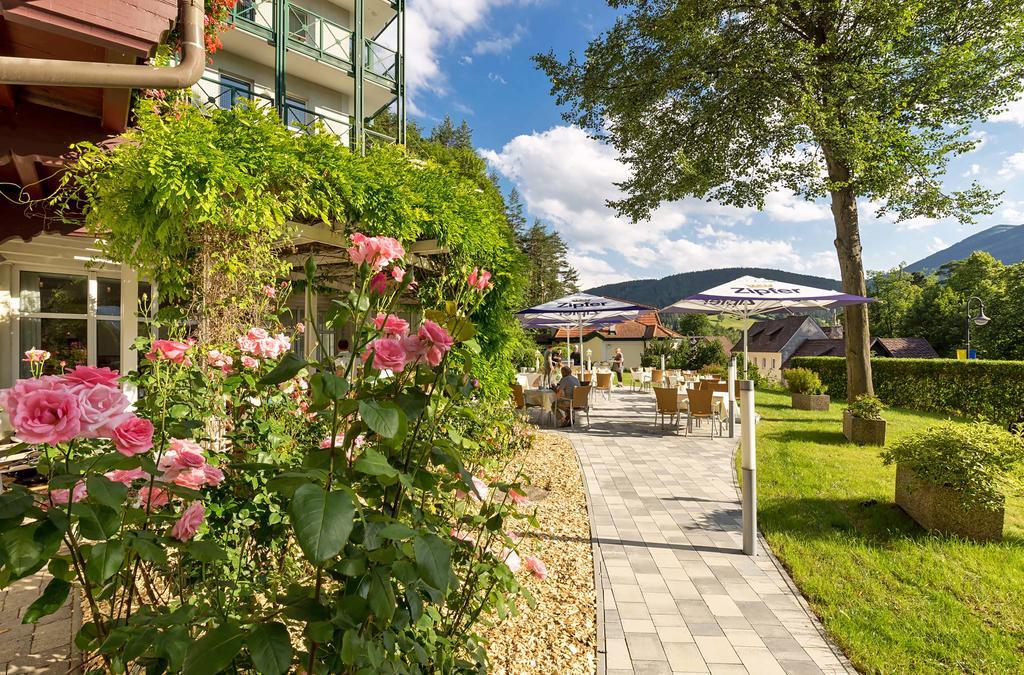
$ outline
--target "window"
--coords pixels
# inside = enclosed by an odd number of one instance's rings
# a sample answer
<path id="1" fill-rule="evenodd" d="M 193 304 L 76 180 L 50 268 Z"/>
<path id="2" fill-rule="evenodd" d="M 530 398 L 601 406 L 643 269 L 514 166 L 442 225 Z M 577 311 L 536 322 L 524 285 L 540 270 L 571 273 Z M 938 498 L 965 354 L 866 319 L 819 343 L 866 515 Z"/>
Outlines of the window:
<path id="1" fill-rule="evenodd" d="M 314 48 L 317 48 L 317 40 L 315 22 L 314 16 L 308 11 L 290 4 L 289 9 L 288 26 L 289 38 Z"/>
<path id="2" fill-rule="evenodd" d="M 229 75 L 222 73 L 220 75 L 220 94 L 216 102 L 217 106 L 223 109 L 231 109 L 243 99 L 251 99 L 253 96 L 253 86 L 251 82 Z"/>
<path id="3" fill-rule="evenodd" d="M 772 359 L 772 363 L 771 368 L 774 370 L 776 367 L 776 359 L 774 356 Z"/>
<path id="4" fill-rule="evenodd" d="M 286 111 L 285 116 L 286 125 L 292 129 L 305 129 L 310 123 L 310 115 L 305 101 L 291 96 L 287 96 L 285 104 Z"/>
<path id="5" fill-rule="evenodd" d="M 256 22 L 256 0 L 238 0 L 235 8 L 235 12 L 238 17 L 252 22 Z"/>
<path id="6" fill-rule="evenodd" d="M 23 352 L 31 348 L 39 348 L 51 352 L 53 358 L 47 366 L 54 371 L 62 360 L 68 369 L 81 364 L 120 369 L 121 281 L 95 274 L 65 274 L 23 270 L 18 275 L 20 308 L 18 319 L 18 347 L 15 351 L 21 378 L 29 376 L 28 365 L 20 360 Z"/>

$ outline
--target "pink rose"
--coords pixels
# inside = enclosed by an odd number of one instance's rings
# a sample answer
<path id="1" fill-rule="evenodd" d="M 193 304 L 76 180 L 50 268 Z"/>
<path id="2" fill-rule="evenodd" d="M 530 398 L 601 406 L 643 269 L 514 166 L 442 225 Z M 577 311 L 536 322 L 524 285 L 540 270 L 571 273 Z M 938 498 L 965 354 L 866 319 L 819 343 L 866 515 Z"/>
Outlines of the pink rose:
<path id="1" fill-rule="evenodd" d="M 477 288 L 479 268 L 474 267 L 468 276 L 467 281 L 467 285 L 473 288 Z"/>
<path id="2" fill-rule="evenodd" d="M 411 335 L 401 337 L 402 346 L 406 353 L 406 359 L 408 363 L 413 364 L 417 362 L 423 358 L 429 348 L 421 339 L 418 335 Z"/>
<path id="3" fill-rule="evenodd" d="M 130 404 L 127 398 L 119 388 L 102 385 L 96 385 L 91 387 L 83 386 L 77 389 L 78 403 L 81 419 L 81 436 L 88 438 L 106 438 L 111 436 L 115 428 L 132 417 L 126 410 Z"/>
<path id="4" fill-rule="evenodd" d="M 194 537 L 205 518 L 205 509 L 201 501 L 195 501 L 187 507 L 172 529 L 171 536 L 181 541 L 187 541 Z"/>
<path id="5" fill-rule="evenodd" d="M 224 473 L 220 468 L 207 464 L 202 467 L 202 471 L 204 472 L 204 480 L 206 485 L 215 486 L 219 485 L 224 479 Z"/>
<path id="6" fill-rule="evenodd" d="M 491 271 L 481 270 L 479 276 L 477 288 L 482 291 L 487 289 L 491 284 L 490 280 L 491 280 L 492 275 Z"/>
<path id="7" fill-rule="evenodd" d="M 33 348 L 30 349 L 24 352 L 24 361 L 30 363 L 43 363 L 51 358 L 51 353 L 44 350 Z"/>
<path id="8" fill-rule="evenodd" d="M 132 456 L 146 452 L 153 447 L 153 441 L 154 425 L 147 419 L 133 416 L 122 422 L 114 428 L 112 436 L 116 450 L 126 456 Z"/>
<path id="9" fill-rule="evenodd" d="M 187 352 L 192 346 L 190 342 L 183 342 L 163 339 L 154 341 L 151 349 L 145 356 L 145 358 L 152 361 L 161 360 L 168 360 L 180 364 L 184 364 L 187 358 Z"/>
<path id="10" fill-rule="evenodd" d="M 277 293 L 275 288 L 270 285 L 264 285 L 262 288 L 262 292 L 266 297 L 271 298 L 275 298 Z"/>
<path id="11" fill-rule="evenodd" d="M 246 335 L 247 336 L 240 336 L 237 340 L 237 345 L 240 351 L 251 354 L 256 352 L 258 341 Z"/>
<path id="12" fill-rule="evenodd" d="M 259 361 L 248 355 L 244 355 L 241 359 L 241 362 L 244 367 L 250 369 L 256 369 L 259 365 Z"/>
<path id="13" fill-rule="evenodd" d="M 219 350 L 213 349 L 208 352 L 207 357 L 207 362 L 210 367 L 215 368 L 219 368 L 223 373 L 229 373 L 234 362 L 231 356 L 222 352 Z"/>
<path id="14" fill-rule="evenodd" d="M 48 492 L 49 502 L 53 505 L 67 505 L 70 497 L 71 503 L 76 503 L 87 497 L 87 491 L 85 481 L 77 481 L 71 490 L 67 489 L 61 489 L 51 490 Z"/>
<path id="15" fill-rule="evenodd" d="M 110 387 L 117 387 L 118 383 L 119 375 L 118 371 L 105 367 L 101 368 L 97 367 L 79 365 L 63 376 L 70 385 L 87 385 L 91 386 L 98 385 L 102 385 Z"/>
<path id="16" fill-rule="evenodd" d="M 384 295 L 387 290 L 388 277 L 384 272 L 379 272 L 370 280 L 370 290 L 375 294 L 380 295 Z"/>
<path id="17" fill-rule="evenodd" d="M 11 421 L 19 439 L 25 442 L 35 444 L 41 443 L 53 445 L 68 441 L 77 436 L 81 429 L 81 414 L 77 397 L 66 390 L 53 390 L 39 389 L 29 393 L 18 401 L 16 412 Z"/>
<path id="18" fill-rule="evenodd" d="M 409 325 L 406 321 L 395 315 L 391 314 L 379 313 L 374 319 L 374 325 L 377 331 L 380 331 L 387 335 L 395 336 L 403 334 L 408 330 Z"/>
<path id="19" fill-rule="evenodd" d="M 346 249 L 353 264 L 358 265 L 366 264 L 375 271 L 380 271 L 393 261 L 404 257 L 405 252 L 400 242 L 393 238 L 387 237 L 367 237 L 360 233 L 355 233 L 350 236 L 352 246 Z"/>
<path id="20" fill-rule="evenodd" d="M 146 505 L 151 509 L 158 509 L 168 504 L 170 496 L 168 491 L 164 488 L 156 487 L 151 487 L 147 485 L 140 488 L 138 492 L 137 505 L 140 507 Z"/>
<path id="21" fill-rule="evenodd" d="M 471 480 L 474 494 L 481 500 L 487 499 L 489 492 L 489 487 L 482 479 L 474 475 Z"/>
<path id="22" fill-rule="evenodd" d="M 527 556 L 523 561 L 525 568 L 538 578 L 544 580 L 548 575 L 545 564 L 539 559 L 534 556 Z"/>
<path id="23" fill-rule="evenodd" d="M 162 481 L 174 483 L 179 486 L 194 490 L 198 490 L 204 486 L 207 482 L 206 473 L 203 466 L 196 468 L 192 468 L 176 470 L 172 472 L 165 473 L 161 478 Z"/>
<path id="24" fill-rule="evenodd" d="M 258 341 L 269 337 L 269 332 L 262 328 L 254 327 L 250 328 L 246 335 L 251 339 L 255 341 Z"/>
<path id="25" fill-rule="evenodd" d="M 301 322 L 295 325 L 296 333 L 303 334 L 305 333 L 305 324 Z"/>
<path id="26" fill-rule="evenodd" d="M 509 489 L 508 494 L 509 499 L 513 504 L 520 505 L 525 505 L 529 503 L 529 499 L 526 495 L 521 493 L 514 489 Z"/>
<path id="27" fill-rule="evenodd" d="M 29 378 L 17 380 L 12 388 L 0 390 L 0 405 L 7 413 L 13 425 L 13 420 L 17 412 L 19 402 L 32 392 L 39 390 L 64 390 L 67 386 L 67 382 L 60 376 L 44 376 L 39 378 Z"/>
<path id="28" fill-rule="evenodd" d="M 423 345 L 423 354 L 430 365 L 435 367 L 439 365 L 444 354 L 451 349 L 454 340 L 444 328 L 430 320 L 424 320 L 417 333 Z"/>
<path id="29" fill-rule="evenodd" d="M 394 372 L 401 372 L 406 366 L 406 351 L 403 347 L 402 341 L 396 338 L 378 338 L 370 342 L 363 354 L 362 359 L 365 364 L 373 355 L 373 367 L 379 370 L 390 370 Z"/>
<path id="30" fill-rule="evenodd" d="M 334 447 L 339 447 L 343 446 L 344 442 L 344 436 L 338 435 L 333 438 L 327 437 L 322 440 L 320 444 L 320 449 L 328 449 Z"/>
<path id="31" fill-rule="evenodd" d="M 405 269 L 396 266 L 391 269 L 391 276 L 396 282 L 401 283 L 404 278 L 405 274 Z"/>
<path id="32" fill-rule="evenodd" d="M 149 474 L 140 467 L 127 470 L 120 469 L 107 472 L 103 476 L 114 482 L 122 483 L 127 485 L 136 480 L 145 479 L 149 479 Z"/>
<path id="33" fill-rule="evenodd" d="M 513 573 L 518 572 L 521 566 L 521 560 L 519 555 L 512 549 L 503 549 L 498 553 L 499 558 L 504 561 L 509 568 Z"/>

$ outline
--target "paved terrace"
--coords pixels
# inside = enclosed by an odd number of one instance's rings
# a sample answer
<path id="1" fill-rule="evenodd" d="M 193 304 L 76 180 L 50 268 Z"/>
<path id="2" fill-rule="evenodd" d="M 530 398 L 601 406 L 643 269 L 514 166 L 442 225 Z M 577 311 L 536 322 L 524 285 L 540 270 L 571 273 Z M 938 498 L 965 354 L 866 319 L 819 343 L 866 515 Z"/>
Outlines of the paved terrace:
<path id="1" fill-rule="evenodd" d="M 688 437 L 662 431 L 655 422 L 653 394 L 616 389 L 611 403 L 598 399 L 590 428 L 569 434 L 581 460 L 590 500 L 599 610 L 599 671 L 614 675 L 629 673 L 838 673 L 855 672 L 840 652 L 823 637 L 822 629 L 782 569 L 765 552 L 753 559 L 741 553 L 741 513 L 733 462 L 738 439 L 710 439 L 707 423 Z"/>

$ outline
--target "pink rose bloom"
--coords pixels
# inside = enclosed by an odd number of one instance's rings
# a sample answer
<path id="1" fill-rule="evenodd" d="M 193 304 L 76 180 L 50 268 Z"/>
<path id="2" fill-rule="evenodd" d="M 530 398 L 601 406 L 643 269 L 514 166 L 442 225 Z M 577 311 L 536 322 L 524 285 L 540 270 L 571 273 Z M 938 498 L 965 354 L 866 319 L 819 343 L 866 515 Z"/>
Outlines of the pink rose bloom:
<path id="1" fill-rule="evenodd" d="M 275 337 L 268 337 L 257 341 L 256 354 L 263 358 L 276 359 L 282 354 L 282 345 Z"/>
<path id="2" fill-rule="evenodd" d="M 256 359 L 248 355 L 244 355 L 241 359 L 241 362 L 244 367 L 250 369 L 256 369 L 259 365 L 259 361 Z"/>
<path id="3" fill-rule="evenodd" d="M 412 335 L 410 336 L 403 336 L 401 339 L 402 346 L 406 353 L 407 362 L 414 364 L 423 358 L 430 347 L 424 344 L 418 335 Z"/>
<path id="4" fill-rule="evenodd" d="M 237 340 L 237 345 L 240 351 L 251 354 L 256 352 L 258 341 L 246 335 L 247 336 L 240 336 Z"/>
<path id="5" fill-rule="evenodd" d="M 146 452 L 153 447 L 153 440 L 154 426 L 150 420 L 134 416 L 122 422 L 113 430 L 112 437 L 116 450 L 126 456 L 132 456 Z"/>
<path id="6" fill-rule="evenodd" d="M 520 505 L 525 505 L 529 503 L 529 499 L 526 495 L 521 493 L 514 489 L 510 489 L 508 492 L 508 496 L 510 500 L 513 504 Z"/>
<path id="7" fill-rule="evenodd" d="M 370 280 L 370 290 L 375 294 L 380 295 L 384 295 L 387 290 L 388 277 L 384 272 L 379 272 Z"/>
<path id="8" fill-rule="evenodd" d="M 446 352 L 452 347 L 454 340 L 444 328 L 427 318 L 420 326 L 417 334 L 423 341 L 437 347 Z"/>
<path id="9" fill-rule="evenodd" d="M 512 549 L 504 549 L 499 552 L 498 557 L 505 562 L 505 563 L 513 573 L 518 572 L 521 567 L 521 560 L 519 555 Z"/>
<path id="10" fill-rule="evenodd" d="M 81 415 L 77 396 L 65 390 L 54 390 L 38 389 L 29 393 L 18 401 L 17 409 L 11 420 L 19 439 L 27 443 L 55 445 L 70 440 L 78 435 L 81 429 Z"/>
<path id="11" fill-rule="evenodd" d="M 270 285 L 264 285 L 262 289 L 262 293 L 269 298 L 275 298 L 277 293 L 275 288 Z"/>
<path id="12" fill-rule="evenodd" d="M 76 503 L 87 497 L 87 491 L 85 481 L 77 481 L 71 490 L 67 489 L 62 489 L 50 490 L 48 494 L 50 503 L 54 505 L 67 505 L 70 497 L 71 503 Z"/>
<path id="13" fill-rule="evenodd" d="M 190 342 L 185 342 L 169 340 L 156 340 L 153 344 L 151 349 L 145 356 L 145 358 L 152 361 L 161 360 L 168 360 L 180 364 L 185 364 L 187 357 L 187 352 L 192 346 Z"/>
<path id="14" fill-rule="evenodd" d="M 51 358 L 51 353 L 44 350 L 33 348 L 30 349 L 24 352 L 24 361 L 30 363 L 43 363 Z"/>
<path id="15" fill-rule="evenodd" d="M 101 368 L 89 366 L 79 365 L 64 375 L 64 379 L 72 386 L 79 385 L 86 385 L 91 386 L 100 385 L 117 388 L 118 384 L 119 375 L 118 371 L 105 367 Z"/>
<path id="16" fill-rule="evenodd" d="M 396 266 L 391 269 L 391 276 L 396 282 L 401 283 L 404 278 L 405 274 L 405 269 Z"/>
<path id="17" fill-rule="evenodd" d="M 351 262 L 356 265 L 366 264 L 375 271 L 380 271 L 393 261 L 404 257 L 405 252 L 400 242 L 393 238 L 387 237 L 367 237 L 360 233 L 353 233 L 350 238 L 352 246 L 347 249 Z"/>
<path id="18" fill-rule="evenodd" d="M 476 497 L 482 500 L 487 499 L 489 492 L 489 487 L 482 479 L 474 475 L 471 480 L 473 491 Z"/>
<path id="19" fill-rule="evenodd" d="M 395 315 L 391 314 L 379 313 L 374 319 L 374 325 L 377 331 L 380 331 L 387 335 L 395 336 L 404 334 L 408 329 L 409 325 L 406 321 Z"/>
<path id="20" fill-rule="evenodd" d="M 207 484 L 207 477 L 203 467 L 196 468 L 180 469 L 165 473 L 160 479 L 165 482 L 170 482 L 182 487 L 194 490 L 198 490 Z"/>
<path id="21" fill-rule="evenodd" d="M 204 475 L 205 484 L 215 487 L 223 481 L 225 476 L 221 469 L 208 464 L 205 464 L 202 468 Z"/>
<path id="22" fill-rule="evenodd" d="M 320 444 L 320 449 L 327 449 L 333 447 L 342 447 L 344 443 L 344 436 L 338 435 L 333 438 L 327 437 L 322 440 Z"/>
<path id="23" fill-rule="evenodd" d="M 224 353 L 219 350 L 214 349 L 209 351 L 207 355 L 207 362 L 210 367 L 219 368 L 222 372 L 226 373 L 230 372 L 233 362 L 233 358 L 229 355 Z"/>
<path id="24" fill-rule="evenodd" d="M 394 372 L 400 372 L 405 368 L 407 355 L 401 340 L 394 338 L 378 338 L 370 342 L 363 354 L 362 359 L 364 363 L 368 362 L 373 354 L 373 367 L 379 370 L 390 370 Z"/>
<path id="25" fill-rule="evenodd" d="M 305 333 L 305 324 L 301 322 L 295 326 L 296 333 L 303 334 Z"/>
<path id="26" fill-rule="evenodd" d="M 547 572 L 545 564 L 539 559 L 534 556 L 527 556 L 523 561 L 525 568 L 536 577 L 543 580 L 547 577 Z"/>
<path id="27" fill-rule="evenodd" d="M 187 541 L 194 537 L 205 518 L 205 509 L 201 501 L 195 501 L 187 507 L 172 529 L 171 536 L 181 541 Z"/>
<path id="28" fill-rule="evenodd" d="M 487 289 L 491 284 L 490 279 L 491 281 L 492 273 L 489 271 L 480 269 L 480 271 L 477 288 L 482 291 Z"/>
<path id="29" fill-rule="evenodd" d="M 250 328 L 246 335 L 251 339 L 255 341 L 258 341 L 269 337 L 269 332 L 262 328 L 254 327 Z"/>
<path id="30" fill-rule="evenodd" d="M 39 390 L 63 390 L 67 387 L 67 383 L 61 376 L 43 376 L 39 378 L 29 378 L 17 380 L 12 388 L 0 390 L 0 405 L 8 414 L 13 426 L 13 420 L 17 413 L 19 401 L 25 398 L 29 393 Z"/>
<path id="31" fill-rule="evenodd" d="M 475 267 L 470 273 L 467 278 L 467 285 L 473 288 L 477 288 L 479 268 Z"/>
<path id="32" fill-rule="evenodd" d="M 111 436 L 115 428 L 132 417 L 127 411 L 130 402 L 119 388 L 102 385 L 77 388 L 78 403 L 81 420 L 81 436 L 88 438 L 106 438 Z"/>
<path id="33" fill-rule="evenodd" d="M 127 470 L 121 470 L 121 469 L 110 471 L 104 474 L 105 477 L 114 482 L 122 483 L 128 485 L 137 480 L 149 478 L 149 474 L 140 467 Z"/>
<path id="34" fill-rule="evenodd" d="M 170 496 L 166 489 L 157 487 L 151 487 L 147 485 L 140 488 L 138 492 L 137 506 L 141 507 L 147 505 L 152 509 L 158 509 L 168 504 Z"/>

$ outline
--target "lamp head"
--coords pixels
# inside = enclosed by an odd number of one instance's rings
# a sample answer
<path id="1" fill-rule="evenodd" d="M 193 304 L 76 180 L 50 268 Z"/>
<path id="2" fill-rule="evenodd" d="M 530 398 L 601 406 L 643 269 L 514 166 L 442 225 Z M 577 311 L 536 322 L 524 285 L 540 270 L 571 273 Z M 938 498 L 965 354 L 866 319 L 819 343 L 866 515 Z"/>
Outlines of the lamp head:
<path id="1" fill-rule="evenodd" d="M 973 322 L 978 326 L 983 326 L 990 322 L 991 319 L 984 313 L 983 309 L 982 312 L 977 316 L 973 318 Z"/>

